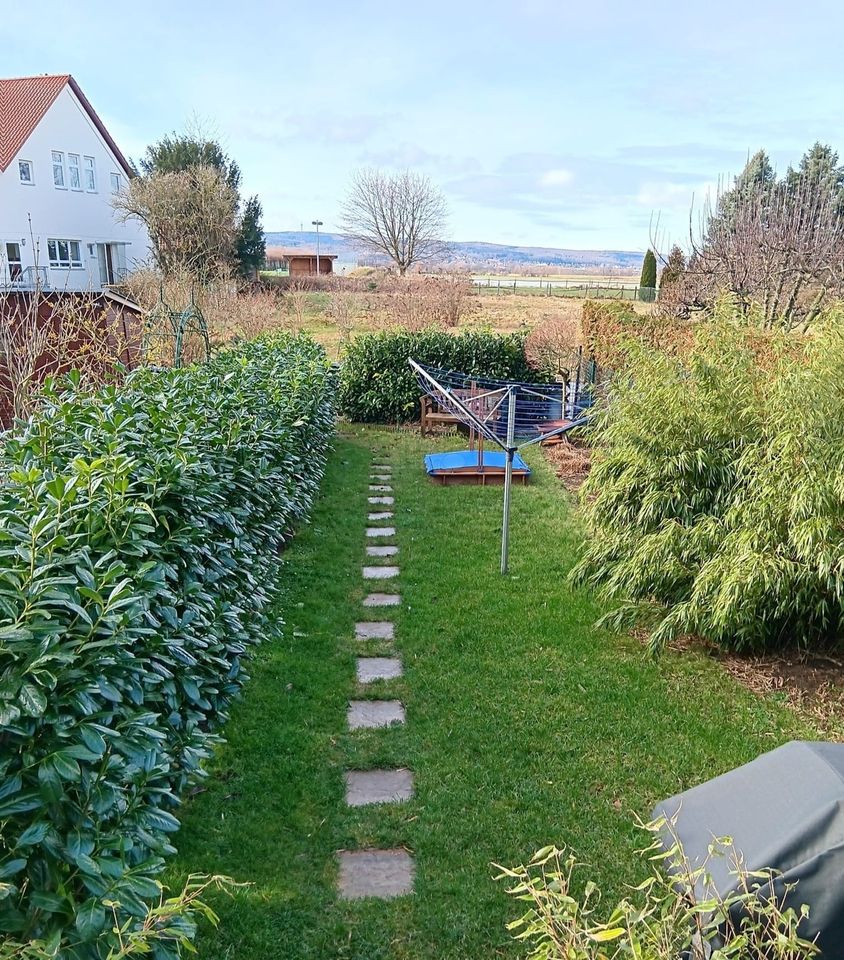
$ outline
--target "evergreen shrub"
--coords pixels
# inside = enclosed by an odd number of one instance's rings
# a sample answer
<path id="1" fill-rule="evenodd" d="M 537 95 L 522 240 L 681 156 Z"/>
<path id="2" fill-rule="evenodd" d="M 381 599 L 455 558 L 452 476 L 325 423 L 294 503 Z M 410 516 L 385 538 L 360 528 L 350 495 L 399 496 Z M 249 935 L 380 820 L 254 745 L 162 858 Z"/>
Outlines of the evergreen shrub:
<path id="1" fill-rule="evenodd" d="M 519 332 L 505 335 L 472 331 L 455 334 L 433 330 L 412 333 L 400 331 L 360 335 L 346 347 L 340 379 L 339 406 L 343 415 L 356 422 L 400 423 L 418 419 L 420 391 L 416 376 L 408 364 L 410 358 L 427 365 L 496 379 L 537 382 L 537 374 L 529 365 L 525 355 L 525 333 Z"/>
<path id="2" fill-rule="evenodd" d="M 333 425 L 334 379 L 321 349 L 310 340 L 288 337 L 241 346 L 197 367 L 159 372 L 138 369 L 122 385 L 88 394 L 71 381 L 70 389 L 49 394 L 41 411 L 3 441 L 0 495 L 0 931 L 17 941 L 43 941 L 57 957 L 105 959 L 116 944 L 115 925 L 131 932 L 161 895 L 157 878 L 178 827 L 179 796 L 198 777 L 219 738 L 233 700 L 247 678 L 244 667 L 250 649 L 273 630 L 268 615 L 280 578 L 280 548 L 309 511 L 322 476 Z M 156 959 L 179 956 L 178 932 L 190 931 L 189 918 L 175 918 L 173 931 L 154 947 Z"/>

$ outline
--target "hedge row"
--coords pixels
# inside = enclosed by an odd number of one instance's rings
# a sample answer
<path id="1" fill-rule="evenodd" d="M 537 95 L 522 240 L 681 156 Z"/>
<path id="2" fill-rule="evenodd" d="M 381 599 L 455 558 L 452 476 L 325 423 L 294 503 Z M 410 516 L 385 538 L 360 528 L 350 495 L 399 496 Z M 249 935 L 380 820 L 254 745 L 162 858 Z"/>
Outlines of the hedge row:
<path id="1" fill-rule="evenodd" d="M 421 392 L 415 375 L 408 364 L 409 357 L 421 363 L 491 378 L 536 382 L 537 374 L 530 367 L 525 356 L 525 333 L 502 335 L 486 332 L 468 332 L 457 334 L 431 330 L 417 333 L 395 332 L 362 335 L 354 339 L 346 349 L 341 375 L 339 401 L 342 414 L 353 421 L 399 423 L 417 419 L 420 413 L 419 400 Z"/>
<path id="2" fill-rule="evenodd" d="M 117 922 L 132 925 L 160 893 L 156 878 L 170 852 L 180 792 L 200 774 L 246 676 L 243 662 L 251 646 L 268 633 L 267 613 L 278 583 L 280 546 L 309 511 L 322 475 L 333 424 L 333 378 L 320 347 L 307 340 L 290 337 L 241 347 L 199 367 L 167 372 L 137 371 L 121 386 L 90 395 L 75 389 L 48 397 L 44 410 L 4 446 L 0 506 L 0 931 L 19 940 L 43 939 L 64 958 L 105 958 L 114 943 L 111 901 L 116 902 Z M 179 956 L 173 942 L 158 945 L 156 958 Z"/>

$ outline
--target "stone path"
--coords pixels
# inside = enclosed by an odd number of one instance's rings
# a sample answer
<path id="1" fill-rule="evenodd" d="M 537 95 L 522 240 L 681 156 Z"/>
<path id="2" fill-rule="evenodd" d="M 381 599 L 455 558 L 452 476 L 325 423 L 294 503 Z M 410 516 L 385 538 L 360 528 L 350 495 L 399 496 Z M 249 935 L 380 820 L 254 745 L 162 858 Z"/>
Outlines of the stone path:
<path id="1" fill-rule="evenodd" d="M 398 845 L 388 849 L 343 850 L 338 853 L 338 893 L 341 899 L 350 900 L 371 897 L 383 899 L 412 894 L 415 874 L 414 860 L 407 850 Z M 395 639 L 395 625 L 386 612 L 401 605 L 400 593 L 370 592 L 362 601 L 363 608 L 383 608 L 386 619 L 362 620 L 355 624 L 355 640 L 362 643 L 375 641 L 387 646 L 388 655 L 356 657 L 356 678 L 361 689 L 373 683 L 389 683 L 403 675 L 402 660 L 392 652 L 391 644 Z M 409 769 L 348 770 L 345 774 L 347 807 L 360 807 L 398 803 L 412 799 L 414 792 L 413 774 Z M 352 699 L 348 704 L 347 721 L 349 731 L 378 730 L 406 723 L 405 706 L 397 699 Z M 396 526 L 379 526 L 366 527 L 366 556 L 372 561 L 376 558 L 382 561 L 362 564 L 361 573 L 364 581 L 397 580 L 400 576 L 400 567 L 395 560 L 384 562 L 384 558 L 397 558 L 400 548 L 394 544 L 372 544 L 368 541 L 396 538 Z M 392 485 L 392 468 L 388 463 L 372 463 L 369 479 L 367 503 L 371 506 L 394 507 Z M 374 524 L 395 519 L 392 510 L 370 510 L 367 514 L 367 522 Z"/>
<path id="2" fill-rule="evenodd" d="M 408 852 L 400 848 L 391 850 L 341 851 L 340 856 L 339 889 L 340 895 L 343 899 L 358 899 L 364 897 L 388 898 L 413 893 L 414 863 Z"/>
<path id="3" fill-rule="evenodd" d="M 383 538 L 395 536 L 395 527 L 390 526 L 386 527 L 368 527 L 366 530 L 366 536 L 369 538 Z"/>
<path id="4" fill-rule="evenodd" d="M 400 571 L 399 566 L 382 565 L 377 566 L 363 566 L 362 569 L 364 579 L 389 579 L 397 577 Z"/>
<path id="5" fill-rule="evenodd" d="M 366 552 L 367 556 L 374 557 L 380 557 L 393 556 L 399 553 L 399 546 L 391 545 L 386 546 L 366 546 Z"/>
<path id="6" fill-rule="evenodd" d="M 350 771 L 345 774 L 346 786 L 346 803 L 353 807 L 374 804 L 400 802 L 413 797 L 413 775 L 408 769 L 384 770 Z"/>

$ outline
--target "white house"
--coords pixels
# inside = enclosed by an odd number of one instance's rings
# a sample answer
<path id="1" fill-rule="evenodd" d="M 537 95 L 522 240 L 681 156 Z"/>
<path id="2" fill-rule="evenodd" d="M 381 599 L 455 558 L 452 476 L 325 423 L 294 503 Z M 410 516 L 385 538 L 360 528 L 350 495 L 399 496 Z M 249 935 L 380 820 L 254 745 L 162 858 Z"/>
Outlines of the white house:
<path id="1" fill-rule="evenodd" d="M 127 270 L 148 257 L 148 240 L 144 226 L 135 222 L 119 223 L 110 202 L 112 194 L 134 176 L 133 170 L 71 75 L 0 79 L 0 289 L 32 288 L 37 283 L 50 290 L 98 290 L 123 278 Z"/>

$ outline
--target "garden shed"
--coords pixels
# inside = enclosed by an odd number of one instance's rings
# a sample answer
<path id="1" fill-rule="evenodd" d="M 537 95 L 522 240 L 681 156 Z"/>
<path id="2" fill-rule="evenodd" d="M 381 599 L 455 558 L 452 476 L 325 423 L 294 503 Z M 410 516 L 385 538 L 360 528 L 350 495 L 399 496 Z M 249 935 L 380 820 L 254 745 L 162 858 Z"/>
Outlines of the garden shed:
<path id="1" fill-rule="evenodd" d="M 327 254 L 321 251 L 317 257 L 317 252 L 295 248 L 268 247 L 266 251 L 265 268 L 266 272 L 278 272 L 283 275 L 296 276 L 326 275 L 334 272 L 334 262 L 338 256 L 334 254 Z"/>

